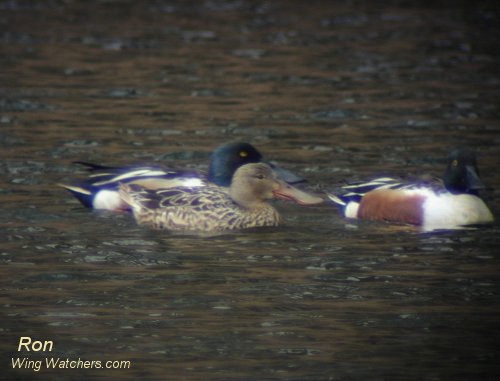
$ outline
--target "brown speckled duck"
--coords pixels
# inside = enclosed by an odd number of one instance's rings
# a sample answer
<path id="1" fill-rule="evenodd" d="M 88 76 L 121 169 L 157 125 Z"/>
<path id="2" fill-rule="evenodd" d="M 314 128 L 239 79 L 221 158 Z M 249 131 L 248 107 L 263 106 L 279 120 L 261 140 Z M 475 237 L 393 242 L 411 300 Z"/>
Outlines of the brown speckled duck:
<path id="1" fill-rule="evenodd" d="M 222 188 L 217 186 L 195 187 L 181 187 L 151 190 L 136 185 L 120 184 L 120 194 L 123 200 L 132 208 L 135 219 L 141 225 L 147 225 L 157 229 L 163 229 L 179 231 L 199 231 L 210 232 L 268 226 L 278 226 L 281 221 L 279 214 L 266 200 L 273 198 L 292 200 L 303 205 L 317 204 L 323 201 L 320 197 L 310 195 L 286 183 L 277 177 L 269 165 L 262 163 L 245 164 L 236 170 L 229 189 Z"/>

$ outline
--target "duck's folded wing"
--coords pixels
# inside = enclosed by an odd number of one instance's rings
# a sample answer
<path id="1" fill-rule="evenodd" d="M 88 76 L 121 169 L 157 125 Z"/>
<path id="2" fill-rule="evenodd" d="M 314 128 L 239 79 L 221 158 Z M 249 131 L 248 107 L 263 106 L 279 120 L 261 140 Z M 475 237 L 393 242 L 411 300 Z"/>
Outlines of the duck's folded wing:
<path id="1" fill-rule="evenodd" d="M 227 190 L 221 187 L 209 185 L 201 188 L 197 187 L 178 187 L 159 189 L 148 189 L 136 184 L 130 184 L 126 185 L 121 185 L 121 189 L 128 193 L 135 203 L 139 203 L 144 207 L 148 209 L 154 209 L 165 208 L 173 206 L 180 206 L 188 208 L 193 208 L 201 210 L 218 206 L 232 204 L 233 202 L 228 195 Z"/>

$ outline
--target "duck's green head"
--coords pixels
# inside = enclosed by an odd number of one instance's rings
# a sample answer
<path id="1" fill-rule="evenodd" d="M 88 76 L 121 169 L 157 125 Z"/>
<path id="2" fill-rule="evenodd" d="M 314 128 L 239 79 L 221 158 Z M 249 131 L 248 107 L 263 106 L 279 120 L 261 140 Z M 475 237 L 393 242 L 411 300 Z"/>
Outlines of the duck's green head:
<path id="1" fill-rule="evenodd" d="M 209 181 L 221 186 L 230 186 L 233 175 L 238 168 L 245 164 L 261 162 L 262 156 L 258 150 L 248 143 L 239 142 L 222 145 L 214 151 L 211 157 L 208 175 Z"/>
<path id="2" fill-rule="evenodd" d="M 469 193 L 474 194 L 478 192 L 478 190 L 486 188 L 485 186 L 479 177 L 479 172 L 477 166 L 475 153 L 469 149 L 463 148 L 452 150 L 448 158 L 448 162 L 446 171 L 443 177 L 445 186 L 447 190 L 453 193 Z"/>

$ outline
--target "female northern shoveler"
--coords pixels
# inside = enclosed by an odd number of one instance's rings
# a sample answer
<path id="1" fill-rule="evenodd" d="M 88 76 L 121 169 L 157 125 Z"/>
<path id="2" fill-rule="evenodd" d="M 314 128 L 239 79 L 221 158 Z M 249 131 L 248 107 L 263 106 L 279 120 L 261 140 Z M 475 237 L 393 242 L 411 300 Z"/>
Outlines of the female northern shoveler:
<path id="1" fill-rule="evenodd" d="M 91 171 L 89 178 L 75 185 L 69 185 L 61 184 L 61 186 L 70 191 L 84 206 L 95 209 L 120 210 L 129 208 L 123 202 L 118 192 L 119 184 L 135 184 L 150 189 L 158 189 L 182 186 L 187 186 L 191 187 L 202 186 L 212 183 L 219 186 L 229 187 L 232 177 L 237 168 L 244 164 L 262 162 L 262 155 L 253 146 L 247 143 L 239 142 L 224 145 L 215 150 L 211 157 L 208 174 L 204 176 L 194 172 L 164 169 L 158 166 L 141 166 L 109 167 L 81 162 L 76 163 L 84 165 Z M 275 170 L 284 179 L 290 183 L 296 183 L 304 180 L 287 171 L 275 166 Z"/>
<path id="2" fill-rule="evenodd" d="M 421 226 L 426 230 L 445 229 L 468 225 L 490 223 L 495 219 L 487 206 L 478 196 L 478 190 L 485 187 L 479 178 L 478 173 L 475 154 L 467 149 L 457 149 L 450 153 L 446 171 L 440 183 L 412 183 L 402 182 L 392 178 L 381 178 L 365 183 L 348 184 L 342 187 L 345 193 L 340 195 L 327 194 L 332 201 L 341 206 L 345 217 L 406 223 Z"/>
<path id="3" fill-rule="evenodd" d="M 265 201 L 273 197 L 292 200 L 302 204 L 315 204 L 323 200 L 305 193 L 279 179 L 268 164 L 260 163 L 253 163 L 240 166 L 235 172 L 228 190 L 211 184 L 201 188 L 179 187 L 153 190 L 131 184 L 120 184 L 120 194 L 124 202 L 131 206 L 136 221 L 141 225 L 148 225 L 157 229 L 192 231 L 218 231 L 268 226 L 277 226 L 280 222 L 280 217 L 277 211 Z"/>

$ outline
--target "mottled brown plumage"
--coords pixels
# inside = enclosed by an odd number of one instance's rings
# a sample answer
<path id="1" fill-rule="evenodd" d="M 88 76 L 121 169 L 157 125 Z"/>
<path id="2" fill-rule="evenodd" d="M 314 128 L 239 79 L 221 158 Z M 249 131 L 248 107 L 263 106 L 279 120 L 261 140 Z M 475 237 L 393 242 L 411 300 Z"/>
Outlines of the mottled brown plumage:
<path id="1" fill-rule="evenodd" d="M 156 229 L 202 231 L 219 231 L 279 225 L 281 220 L 277 211 L 265 201 L 273 197 L 291 199 L 304 204 L 319 203 L 321 199 L 307 194 L 279 180 L 267 164 L 256 163 L 242 166 L 235 173 L 229 189 L 211 185 L 201 188 L 180 187 L 165 189 L 149 190 L 136 185 L 121 184 L 120 189 L 120 194 L 123 200 L 132 207 L 136 221 L 142 225 L 148 225 Z"/>

